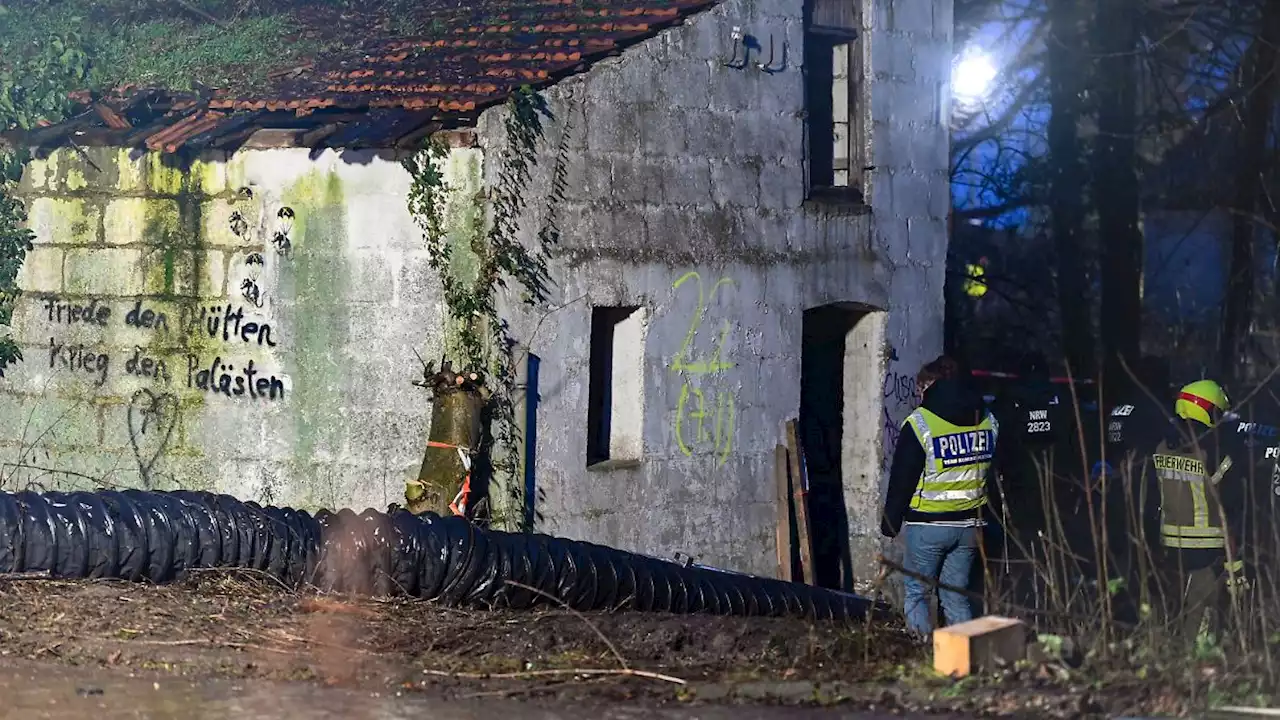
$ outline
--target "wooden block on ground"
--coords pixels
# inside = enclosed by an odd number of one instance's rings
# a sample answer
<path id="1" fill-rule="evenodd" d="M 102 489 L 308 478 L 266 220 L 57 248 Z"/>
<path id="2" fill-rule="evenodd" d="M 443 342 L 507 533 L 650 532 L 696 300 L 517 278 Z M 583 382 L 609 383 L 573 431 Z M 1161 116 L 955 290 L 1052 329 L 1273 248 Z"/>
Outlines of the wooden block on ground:
<path id="1" fill-rule="evenodd" d="M 963 677 L 975 672 L 983 672 L 995 669 L 1002 663 L 1013 663 L 1025 657 L 1027 637 L 1025 625 L 1020 620 L 997 616 L 985 616 L 970 621 L 933 630 L 934 654 L 934 668 L 939 674 L 956 677 Z"/>

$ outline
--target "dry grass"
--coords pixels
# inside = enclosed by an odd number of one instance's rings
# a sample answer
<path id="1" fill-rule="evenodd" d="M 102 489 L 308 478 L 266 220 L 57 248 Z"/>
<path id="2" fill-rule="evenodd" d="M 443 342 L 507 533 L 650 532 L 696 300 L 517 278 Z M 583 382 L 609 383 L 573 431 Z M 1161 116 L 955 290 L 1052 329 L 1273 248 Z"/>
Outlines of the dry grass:
<path id="1" fill-rule="evenodd" d="M 566 693 L 566 684 L 542 682 L 550 678 L 610 675 L 612 683 L 579 683 L 571 692 L 594 695 L 619 685 L 630 693 L 669 698 L 680 683 L 745 679 L 832 680 L 869 678 L 910 658 L 915 650 L 892 629 L 881 630 L 874 661 L 864 662 L 865 641 L 852 630 L 833 631 L 790 619 L 698 617 L 631 613 L 465 611 L 423 602 L 361 599 L 293 594 L 264 577 L 240 572 L 203 571 L 176 585 L 153 586 L 115 581 L 0 581 L 0 645 L 8 656 L 92 665 L 117 666 L 188 676 L 318 680 L 326 684 L 422 690 L 528 689 L 544 685 Z"/>

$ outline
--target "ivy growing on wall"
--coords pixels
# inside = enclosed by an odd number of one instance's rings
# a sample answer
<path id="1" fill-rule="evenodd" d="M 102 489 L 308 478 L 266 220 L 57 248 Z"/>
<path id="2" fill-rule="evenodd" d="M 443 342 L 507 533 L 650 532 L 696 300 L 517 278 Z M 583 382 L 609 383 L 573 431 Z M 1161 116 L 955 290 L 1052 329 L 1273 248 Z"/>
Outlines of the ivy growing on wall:
<path id="1" fill-rule="evenodd" d="M 517 481 L 523 463 L 519 451 L 522 439 L 513 401 L 518 390 L 514 339 L 498 305 L 505 294 L 532 308 L 546 304 L 549 285 L 548 260 L 560 237 L 556 210 L 565 192 L 568 127 L 556 152 L 550 186 L 538 189 L 545 199 L 541 224 L 528 247 L 520 236 L 521 222 L 528 208 L 529 184 L 544 135 L 544 120 L 553 118 L 541 95 L 524 87 L 509 99 L 504 117 L 504 143 L 495 155 L 500 167 L 495 184 L 475 216 L 480 220 L 466 230 L 466 237 L 450 239 L 444 220 L 444 209 L 454 189 L 448 186 L 442 167 L 448 156 L 448 148 L 436 138 L 424 149 L 403 161 L 412 178 L 408 207 L 425 235 L 431 265 L 440 279 L 449 320 L 447 352 L 455 354 L 454 360 L 472 368 L 486 368 L 491 378 L 491 394 L 485 414 L 486 431 L 478 465 L 491 467 L 492 476 L 503 481 L 489 486 L 506 488 L 493 520 L 524 529 L 524 483 Z M 474 263 L 459 263 L 458 252 L 469 253 Z M 504 510 L 518 517 L 503 516 Z"/>
<path id="2" fill-rule="evenodd" d="M 76 33 L 14 40 L 0 43 L 0 130 L 30 129 L 42 122 L 56 122 L 65 118 L 71 108 L 70 92 L 86 85 L 91 69 L 89 58 Z M 15 305 L 20 293 L 16 280 L 26 256 L 32 248 L 33 233 L 26 227 L 26 207 L 14 193 L 27 159 L 24 152 L 0 144 L 0 377 L 12 363 L 22 360 L 21 350 L 8 331 Z M 0 11 L 0 23 L 5 22 L 5 13 Z"/>

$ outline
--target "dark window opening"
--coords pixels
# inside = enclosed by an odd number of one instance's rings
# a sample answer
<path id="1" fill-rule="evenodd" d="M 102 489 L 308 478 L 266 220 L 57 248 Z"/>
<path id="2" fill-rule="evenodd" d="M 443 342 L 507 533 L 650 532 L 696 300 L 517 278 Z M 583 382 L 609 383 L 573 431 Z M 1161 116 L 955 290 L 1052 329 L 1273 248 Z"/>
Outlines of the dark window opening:
<path id="1" fill-rule="evenodd" d="M 643 409 L 643 348 L 644 314 L 638 306 L 596 307 L 592 309 L 589 368 L 587 462 L 588 466 L 612 460 L 639 460 Z"/>
<path id="2" fill-rule="evenodd" d="M 861 52 L 857 6 L 849 0 L 812 0 L 806 5 L 804 67 L 808 148 L 808 197 L 816 199 L 863 200 L 863 176 L 867 164 L 865 156 L 865 134 L 862 121 Z"/>

